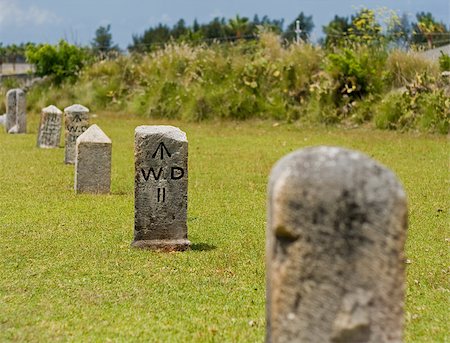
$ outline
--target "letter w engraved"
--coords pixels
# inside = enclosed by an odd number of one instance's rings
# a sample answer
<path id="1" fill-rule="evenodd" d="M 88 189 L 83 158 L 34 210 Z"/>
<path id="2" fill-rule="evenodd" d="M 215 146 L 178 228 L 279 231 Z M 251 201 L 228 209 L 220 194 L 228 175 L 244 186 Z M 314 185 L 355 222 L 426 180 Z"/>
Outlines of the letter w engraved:
<path id="1" fill-rule="evenodd" d="M 149 172 L 147 174 L 144 169 L 141 169 L 142 174 L 146 182 L 147 181 L 148 181 L 150 177 L 150 174 L 153 174 L 153 177 L 157 182 L 161 176 L 163 168 L 160 168 L 158 173 L 157 176 L 153 168 L 151 168 L 147 171 Z"/>

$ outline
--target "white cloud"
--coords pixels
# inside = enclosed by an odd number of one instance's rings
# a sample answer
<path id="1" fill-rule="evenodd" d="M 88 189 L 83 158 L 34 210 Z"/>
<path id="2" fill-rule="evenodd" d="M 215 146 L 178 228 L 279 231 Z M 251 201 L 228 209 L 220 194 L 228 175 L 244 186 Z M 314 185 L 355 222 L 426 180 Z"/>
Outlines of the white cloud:
<path id="1" fill-rule="evenodd" d="M 33 5 L 26 7 L 21 7 L 18 0 L 0 0 L 0 26 L 4 26 L 9 25 L 13 26 L 38 25 L 42 25 L 52 23 L 56 23 L 60 22 L 60 18 L 50 11 Z"/>

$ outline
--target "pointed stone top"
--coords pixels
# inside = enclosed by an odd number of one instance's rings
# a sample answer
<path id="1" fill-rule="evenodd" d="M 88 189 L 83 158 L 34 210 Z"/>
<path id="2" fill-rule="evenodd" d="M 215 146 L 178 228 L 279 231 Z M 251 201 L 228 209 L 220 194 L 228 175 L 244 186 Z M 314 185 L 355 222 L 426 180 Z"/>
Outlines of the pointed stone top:
<path id="1" fill-rule="evenodd" d="M 42 109 L 42 112 L 52 114 L 62 114 L 62 111 L 60 109 L 53 105 L 51 105 Z"/>
<path id="2" fill-rule="evenodd" d="M 186 133 L 176 127 L 172 126 L 160 125 L 162 126 L 140 126 L 136 127 L 135 132 L 136 135 L 144 136 L 158 134 L 163 135 L 169 138 L 180 141 L 187 141 Z"/>
<path id="3" fill-rule="evenodd" d="M 65 108 L 64 111 L 65 113 L 69 112 L 74 113 L 72 112 L 79 113 L 89 112 L 89 109 L 79 104 L 75 104 Z"/>
<path id="4" fill-rule="evenodd" d="M 110 139 L 100 128 L 100 127 L 95 124 L 93 124 L 83 133 L 77 138 L 77 144 L 82 143 L 80 142 L 98 143 L 111 144 L 111 140 Z"/>

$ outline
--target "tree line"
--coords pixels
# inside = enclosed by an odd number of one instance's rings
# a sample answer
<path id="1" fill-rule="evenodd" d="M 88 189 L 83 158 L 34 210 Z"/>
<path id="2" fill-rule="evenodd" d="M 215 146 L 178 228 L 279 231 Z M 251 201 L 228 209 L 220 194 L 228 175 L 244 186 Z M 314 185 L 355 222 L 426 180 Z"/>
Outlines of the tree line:
<path id="1" fill-rule="evenodd" d="M 150 27 L 141 34 L 132 34 L 132 43 L 126 48 L 131 52 L 147 52 L 158 48 L 171 41 L 194 43 L 199 43 L 215 41 L 234 41 L 242 39 L 256 39 L 260 30 L 269 30 L 281 35 L 286 42 L 293 42 L 296 38 L 296 26 L 298 21 L 298 25 L 300 39 L 304 42 L 310 41 L 314 26 L 313 17 L 301 12 L 298 16 L 285 27 L 283 19 L 271 19 L 266 15 L 260 18 L 257 14 L 251 19 L 237 15 L 233 18 L 229 19 L 217 17 L 207 23 L 201 24 L 196 20 L 191 25 L 187 25 L 184 19 L 180 19 L 176 24 L 171 27 L 165 24 L 160 24 Z M 382 23 L 378 22 L 375 10 L 362 9 L 352 16 L 336 16 L 326 25 L 321 28 L 325 36 L 319 40 L 320 44 L 326 46 L 338 45 L 352 36 L 359 35 L 368 35 L 374 39 L 387 39 L 403 45 L 425 45 L 429 47 L 436 47 L 450 43 L 450 28 L 443 23 L 436 20 L 430 12 L 417 12 L 415 21 L 410 21 L 409 16 L 404 14 L 400 17 L 392 14 L 386 32 L 382 33 Z M 116 52 L 120 51 L 119 47 L 113 42 L 110 25 L 98 27 L 89 48 L 96 54 L 103 55 L 111 51 Z M 5 46 L 0 41 L 0 62 L 24 62 L 26 48 L 35 43 L 12 44 Z M 362 22 L 366 27 L 361 27 Z"/>
<path id="2" fill-rule="evenodd" d="M 258 39 L 258 33 L 265 31 L 272 31 L 279 35 L 286 45 L 299 39 L 303 42 L 310 42 L 312 32 L 315 26 L 311 15 L 301 12 L 298 16 L 286 26 L 283 19 L 271 19 L 266 15 L 262 17 L 255 15 L 252 19 L 238 15 L 230 19 L 216 17 L 207 23 L 201 24 L 196 20 L 190 25 L 186 24 L 185 20 L 181 19 L 171 27 L 165 24 L 159 24 L 149 28 L 141 34 L 132 35 L 132 42 L 126 49 L 131 53 L 144 53 L 156 50 L 170 42 L 182 42 L 190 44 L 208 44 L 214 42 L 235 42 L 241 40 Z M 393 11 L 377 11 L 364 8 L 349 16 L 336 16 L 326 25 L 322 27 L 324 36 L 317 42 L 324 47 L 329 48 L 347 46 L 356 42 L 370 45 L 377 44 L 391 44 L 404 47 L 423 46 L 430 48 L 450 44 L 450 28 L 443 23 L 436 20 L 430 12 L 418 12 L 412 22 L 406 14 L 399 16 Z M 37 65 L 37 73 L 46 74 L 52 67 L 51 63 L 62 63 L 65 55 L 76 52 L 77 59 L 69 62 L 77 67 L 71 68 L 77 70 L 91 59 L 102 59 L 124 53 L 113 41 L 110 25 L 98 27 L 89 46 L 72 48 L 67 42 L 56 45 L 27 43 L 4 45 L 0 42 L 0 63 L 18 63 L 27 61 Z"/>

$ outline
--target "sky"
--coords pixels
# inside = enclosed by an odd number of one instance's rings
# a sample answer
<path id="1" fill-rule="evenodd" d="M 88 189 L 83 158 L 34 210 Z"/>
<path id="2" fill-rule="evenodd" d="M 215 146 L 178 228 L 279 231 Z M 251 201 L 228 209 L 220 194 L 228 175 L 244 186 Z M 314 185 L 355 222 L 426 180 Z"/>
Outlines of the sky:
<path id="1" fill-rule="evenodd" d="M 253 18 L 254 14 L 261 16 L 267 15 L 272 19 L 284 19 L 286 25 L 292 22 L 302 10 L 306 15 L 312 15 L 315 26 L 311 39 L 315 40 L 322 36 L 322 26 L 327 24 L 335 15 L 349 16 L 362 7 L 374 9 L 386 7 L 396 11 L 400 14 L 407 13 L 411 20 L 415 20 L 415 14 L 422 11 L 431 12 L 436 19 L 443 22 L 448 26 L 450 22 L 450 0 L 304 0 L 146 0 L 23 0 L 0 0 L 0 41 L 5 45 L 24 42 L 47 43 L 56 44 L 61 38 L 73 43 L 84 45 L 90 44 L 98 27 L 110 24 L 114 42 L 124 49 L 131 43 L 133 34 L 141 34 L 149 27 L 162 23 L 172 26 L 182 17 L 190 26 L 195 18 L 201 23 L 209 22 L 215 17 L 233 18 L 237 15 Z"/>

